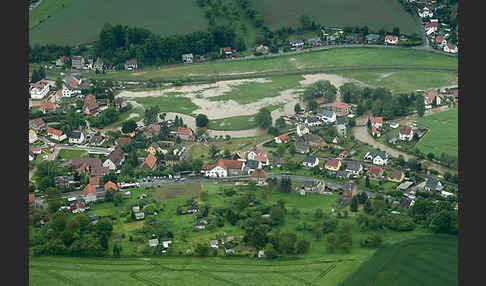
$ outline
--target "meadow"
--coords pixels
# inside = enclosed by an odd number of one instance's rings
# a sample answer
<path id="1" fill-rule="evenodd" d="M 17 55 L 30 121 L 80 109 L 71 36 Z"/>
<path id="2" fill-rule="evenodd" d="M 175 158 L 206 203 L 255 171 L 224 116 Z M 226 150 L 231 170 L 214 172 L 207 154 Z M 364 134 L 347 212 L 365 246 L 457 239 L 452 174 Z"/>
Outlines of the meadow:
<path id="1" fill-rule="evenodd" d="M 52 43 L 71 46 L 94 41 L 96 40 L 104 24 L 108 22 L 114 25 L 119 24 L 146 28 L 159 35 L 185 34 L 197 31 L 205 31 L 209 25 L 202 11 L 193 0 L 146 0 L 142 1 L 118 0 L 106 0 L 102 1 L 94 0 L 73 1 L 59 0 L 45 0 L 46 4 L 42 3 L 30 14 L 30 44 L 47 44 Z M 45 19 L 47 14 L 50 17 L 39 24 L 40 19 Z M 58 6 L 64 4 L 64 8 Z"/>
<path id="2" fill-rule="evenodd" d="M 289 26 L 296 28 L 300 26 L 299 16 L 303 15 L 307 15 L 321 25 L 335 27 L 360 27 L 367 25 L 369 29 L 376 32 L 381 29 L 387 31 L 391 31 L 395 26 L 399 27 L 400 31 L 406 34 L 419 33 L 419 24 L 411 14 L 407 13 L 398 1 L 394 0 L 371 0 L 367 1 L 355 0 L 328 0 L 324 1 L 306 0 L 297 1 L 285 0 L 261 0 L 252 2 L 256 10 L 262 14 L 265 24 L 273 29 Z"/>
<path id="3" fill-rule="evenodd" d="M 425 116 L 416 120 L 419 125 L 424 125 L 430 129 L 427 132 L 416 145 L 423 154 L 434 153 L 438 159 L 443 151 L 446 154 L 458 158 L 458 108 L 454 108 L 448 110 Z"/>
<path id="4" fill-rule="evenodd" d="M 377 70 L 376 71 L 370 70 L 372 71 L 342 71 L 337 73 L 345 77 L 346 77 L 355 79 L 369 85 L 388 88 L 394 93 L 411 92 L 420 89 L 424 89 L 437 88 L 449 85 L 457 84 L 458 81 L 457 76 L 457 72 L 451 71 L 437 71 L 415 70 L 400 71 L 400 70 L 381 71 Z"/>
<path id="5" fill-rule="evenodd" d="M 294 71 L 298 73 L 309 73 L 308 69 L 317 69 L 324 71 L 343 70 L 358 66 L 367 69 L 376 69 L 382 66 L 401 66 L 410 68 L 414 66 L 431 66 L 441 68 L 449 68 L 457 71 L 458 63 L 458 58 L 427 51 L 414 49 L 361 47 L 353 47 L 351 48 L 337 48 L 276 57 L 261 58 L 232 61 L 217 61 L 188 65 L 176 65 L 172 66 L 138 70 L 134 72 L 127 72 L 123 71 L 104 74 L 87 74 L 88 78 L 109 78 L 115 80 L 140 81 L 151 79 L 168 80 L 175 80 L 193 78 L 209 78 L 219 76 L 242 76 L 260 73 Z"/>
<path id="6" fill-rule="evenodd" d="M 60 159 L 70 160 L 74 157 L 87 157 L 88 155 L 88 153 L 86 151 L 82 150 L 77 150 L 61 149 L 59 152 L 59 153 L 57 158 Z"/>
<path id="7" fill-rule="evenodd" d="M 140 104 L 144 105 L 146 108 L 150 106 L 157 106 L 160 108 L 160 112 L 173 112 L 186 114 L 191 115 L 193 111 L 197 110 L 199 107 L 191 101 L 191 99 L 180 96 L 176 94 L 167 94 L 167 96 L 150 97 L 146 97 L 134 98 L 133 100 Z"/>
<path id="8" fill-rule="evenodd" d="M 340 286 L 368 285 L 379 286 L 391 285 L 389 281 L 393 281 L 393 285 L 399 286 L 418 285 L 458 285 L 458 241 L 456 236 L 448 236 L 433 235 L 386 245 L 380 249 L 366 262 L 362 264 L 358 270 L 340 284 Z"/>
<path id="9" fill-rule="evenodd" d="M 255 121 L 255 115 L 245 115 L 241 116 L 237 116 L 220 119 L 209 120 L 208 129 L 215 130 L 227 131 L 238 130 L 245 130 L 254 128 L 258 127 Z"/>

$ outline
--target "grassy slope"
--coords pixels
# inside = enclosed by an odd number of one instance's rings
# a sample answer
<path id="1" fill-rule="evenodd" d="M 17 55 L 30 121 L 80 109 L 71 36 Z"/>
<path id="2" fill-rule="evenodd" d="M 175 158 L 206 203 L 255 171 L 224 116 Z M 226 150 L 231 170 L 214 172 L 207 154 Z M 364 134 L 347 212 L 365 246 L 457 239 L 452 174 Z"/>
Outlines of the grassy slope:
<path id="1" fill-rule="evenodd" d="M 426 135 L 415 145 L 425 154 L 431 152 L 438 156 L 443 152 L 451 156 L 458 157 L 458 108 L 452 109 L 437 113 L 417 119 L 419 125 L 424 125 L 430 128 Z"/>
<path id="2" fill-rule="evenodd" d="M 263 59 L 257 59 L 237 61 L 226 61 L 212 62 L 190 65 L 180 65 L 156 69 L 149 69 L 135 72 L 115 72 L 103 75 L 89 74 L 88 77 L 99 78 L 109 78 L 119 80 L 144 80 L 157 78 L 170 79 L 177 79 L 186 77 L 189 75 L 209 76 L 230 74 L 235 73 L 245 73 L 260 72 L 293 70 L 305 68 L 345 67 L 352 66 L 383 66 L 398 65 L 402 66 L 425 65 L 457 68 L 458 64 L 457 58 L 422 50 L 409 49 L 374 48 L 369 47 L 365 48 L 338 48 L 321 51 L 311 52 L 295 55 L 282 56 Z"/>
<path id="3" fill-rule="evenodd" d="M 365 285 L 381 286 L 382 285 L 389 285 L 392 280 L 394 285 L 457 285 L 458 261 L 458 252 L 457 237 L 449 236 L 439 236 L 435 235 L 409 240 L 386 246 L 378 250 L 375 254 L 354 273 L 341 284 L 342 286 Z"/>
<path id="4" fill-rule="evenodd" d="M 337 73 L 343 76 L 355 79 L 370 85 L 384 87 L 388 88 L 394 92 L 410 92 L 419 89 L 437 88 L 440 87 L 453 84 L 457 84 L 457 72 L 443 71 L 434 71 L 413 70 L 409 71 L 344 71 Z"/>
<path id="5" fill-rule="evenodd" d="M 71 0 L 42 0 L 41 4 L 32 10 L 29 10 L 29 29 L 31 29 L 47 19 L 53 16 L 62 10 L 70 4 Z"/>
<path id="6" fill-rule="evenodd" d="M 272 29 L 290 25 L 296 28 L 300 26 L 299 17 L 304 14 L 309 16 L 317 22 L 325 26 L 342 27 L 368 26 L 370 30 L 377 31 L 383 29 L 390 32 L 397 25 L 402 33 L 419 33 L 419 28 L 418 24 L 411 14 L 406 12 L 397 0 L 370 0 L 366 1 L 358 0 L 327 0 L 323 1 L 307 0 L 296 1 L 290 0 L 260 0 L 253 2 L 256 10 L 262 13 L 265 23 Z"/>
<path id="7" fill-rule="evenodd" d="M 208 24 L 201 9 L 198 8 L 194 0 L 146 0 L 142 1 L 120 0 L 85 0 L 73 2 L 60 11 L 54 12 L 50 10 L 51 17 L 30 31 L 30 41 L 31 45 L 35 43 L 45 44 L 50 43 L 74 45 L 94 41 L 98 36 L 105 22 L 113 24 L 120 24 L 147 28 L 155 33 L 163 35 L 174 34 L 183 34 L 206 29 Z M 31 21 L 39 17 L 33 14 Z"/>

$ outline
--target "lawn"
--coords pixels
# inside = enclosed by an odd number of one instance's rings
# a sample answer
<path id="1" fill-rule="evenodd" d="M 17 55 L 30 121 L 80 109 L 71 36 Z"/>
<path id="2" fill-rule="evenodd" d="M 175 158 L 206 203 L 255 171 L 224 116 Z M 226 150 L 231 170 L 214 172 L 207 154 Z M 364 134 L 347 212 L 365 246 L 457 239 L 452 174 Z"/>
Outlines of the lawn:
<path id="1" fill-rule="evenodd" d="M 430 152 L 434 153 L 436 157 L 440 157 L 442 152 L 454 157 L 458 158 L 458 108 L 455 108 L 425 116 L 417 119 L 418 125 L 424 125 L 430 129 L 420 140 L 415 146 L 426 155 Z"/>
<path id="2" fill-rule="evenodd" d="M 106 0 L 102 1 L 96 0 L 70 1 L 62 0 L 45 0 L 46 4 L 42 3 L 30 16 L 30 45 L 37 43 L 42 44 L 54 43 L 64 45 L 75 45 L 95 41 L 106 21 L 113 25 L 119 24 L 146 28 L 159 35 L 184 34 L 196 31 L 206 31 L 208 24 L 203 12 L 193 0 L 146 0 L 142 1 L 118 0 Z M 33 29 L 32 27 L 47 15 L 51 16 Z M 64 8 L 57 3 L 67 3 Z"/>
<path id="3" fill-rule="evenodd" d="M 189 198 L 198 196 L 202 190 L 201 183 L 189 183 L 185 184 L 172 184 L 154 189 L 152 192 L 153 197 L 159 200 L 165 200 L 177 198 Z"/>
<path id="4" fill-rule="evenodd" d="M 29 10 L 29 29 L 33 28 L 62 10 L 70 4 L 72 0 L 42 0 L 41 4 L 32 10 Z"/>
<path id="5" fill-rule="evenodd" d="M 236 86 L 232 86 L 232 90 L 229 92 L 219 96 L 212 97 L 208 98 L 213 101 L 220 101 L 233 100 L 241 104 L 247 104 L 255 102 L 267 97 L 272 97 L 279 96 L 281 91 L 289 89 L 296 88 L 300 86 L 299 82 L 304 78 L 300 75 L 286 75 L 282 76 L 275 76 L 267 79 L 267 82 L 249 82 Z"/>
<path id="6" fill-rule="evenodd" d="M 426 66 L 447 67 L 457 69 L 458 65 L 458 58 L 452 57 L 428 51 L 412 49 L 400 49 L 365 47 L 366 48 L 354 48 L 337 48 L 320 51 L 310 52 L 294 55 L 234 61 L 224 61 L 212 62 L 190 65 L 181 65 L 151 69 L 141 70 L 134 72 L 115 72 L 97 75 L 93 73 L 88 74 L 87 77 L 98 78 L 110 78 L 114 80 L 144 80 L 160 78 L 168 80 L 185 78 L 189 76 L 202 76 L 207 77 L 234 74 L 265 72 L 273 72 L 293 70 L 309 68 L 320 68 L 324 69 L 329 68 L 359 66 L 369 66 L 371 70 L 373 66 Z"/>
<path id="7" fill-rule="evenodd" d="M 160 108 L 160 112 L 171 112 L 180 113 L 184 114 L 191 115 L 193 111 L 198 109 L 199 107 L 191 101 L 191 99 L 176 95 L 177 94 L 169 94 L 166 96 L 146 97 L 134 98 L 133 100 L 140 104 L 144 105 L 147 109 L 150 106 L 157 106 Z"/>
<path id="8" fill-rule="evenodd" d="M 230 131 L 239 130 L 245 130 L 254 128 L 258 127 L 255 121 L 255 115 L 245 115 L 243 116 L 238 116 L 212 120 L 209 121 L 208 128 L 214 130 Z"/>
<path id="9" fill-rule="evenodd" d="M 415 33 L 419 33 L 419 25 L 412 15 L 406 12 L 399 2 L 395 0 L 370 0 L 366 1 L 358 0 L 328 0 L 324 1 L 306 0 L 297 1 L 287 0 L 260 0 L 252 2 L 257 11 L 262 14 L 265 24 L 273 30 L 283 27 L 291 26 L 297 29 L 300 25 L 300 15 L 307 15 L 321 25 L 335 27 L 360 27 L 367 25 L 371 31 L 377 32 L 381 29 L 387 31 L 391 31 L 396 26 L 400 28 L 400 32 L 407 34 Z"/>
<path id="10" fill-rule="evenodd" d="M 340 284 L 341 286 L 366 285 L 374 286 L 387 285 L 458 285 L 457 274 L 458 276 L 458 242 L 457 237 L 451 236 L 443 236 L 436 235 L 432 236 L 427 236 L 388 245 L 378 250 L 375 254 L 354 273 Z"/>
<path id="11" fill-rule="evenodd" d="M 60 159 L 70 160 L 74 157 L 87 157 L 88 155 L 88 153 L 86 151 L 82 150 L 77 150 L 61 149 L 59 152 L 59 153 L 57 158 Z"/>
<path id="12" fill-rule="evenodd" d="M 388 88 L 394 93 L 405 92 L 410 92 L 421 89 L 437 88 L 453 84 L 457 84 L 457 72 L 449 71 L 426 71 L 422 70 L 396 71 L 380 71 L 342 71 L 337 74 L 347 77 L 355 79 L 370 85 Z"/>
<path id="13" fill-rule="evenodd" d="M 221 150 L 227 149 L 231 152 L 239 150 L 245 150 L 257 145 L 258 144 L 273 137 L 272 135 L 266 134 L 264 135 L 256 136 L 252 137 L 238 138 L 233 138 L 228 141 L 226 140 L 210 141 L 207 145 L 199 144 L 192 145 L 188 152 L 191 158 L 206 159 L 210 159 L 209 150 L 209 146 L 214 145 Z"/>

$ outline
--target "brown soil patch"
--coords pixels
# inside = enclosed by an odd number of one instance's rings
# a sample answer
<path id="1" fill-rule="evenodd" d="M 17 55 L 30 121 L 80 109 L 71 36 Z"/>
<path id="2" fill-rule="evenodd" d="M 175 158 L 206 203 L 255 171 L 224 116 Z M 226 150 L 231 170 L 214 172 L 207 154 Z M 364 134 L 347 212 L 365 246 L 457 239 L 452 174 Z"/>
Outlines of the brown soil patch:
<path id="1" fill-rule="evenodd" d="M 190 183 L 186 184 L 173 184 L 154 189 L 152 191 L 152 195 L 155 199 L 160 200 L 164 200 L 176 198 L 190 198 L 198 196 L 202 191 L 202 187 L 200 183 Z"/>

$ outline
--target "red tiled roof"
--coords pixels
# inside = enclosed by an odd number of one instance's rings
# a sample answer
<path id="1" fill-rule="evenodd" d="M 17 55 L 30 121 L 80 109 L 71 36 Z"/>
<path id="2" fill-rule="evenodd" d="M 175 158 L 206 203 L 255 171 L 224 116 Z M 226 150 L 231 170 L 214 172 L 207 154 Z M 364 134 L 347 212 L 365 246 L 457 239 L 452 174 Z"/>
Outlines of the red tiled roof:
<path id="1" fill-rule="evenodd" d="M 262 154 L 255 156 L 254 160 L 259 161 L 263 163 L 266 163 L 268 160 L 267 155 L 263 153 L 264 154 Z"/>
<path id="2" fill-rule="evenodd" d="M 373 174 L 374 175 L 378 175 L 382 172 L 382 168 L 380 166 L 372 165 L 369 168 L 369 173 Z"/>
<path id="3" fill-rule="evenodd" d="M 35 201 L 35 194 L 29 194 L 28 201 L 30 203 L 34 203 Z"/>
<path id="4" fill-rule="evenodd" d="M 45 80 L 40 80 L 40 81 L 33 83 L 30 84 L 30 86 L 38 89 L 42 89 L 49 83 Z"/>
<path id="5" fill-rule="evenodd" d="M 391 35 L 387 35 L 385 38 L 385 40 L 393 41 L 397 41 L 398 39 L 398 37 L 396 36 Z"/>
<path id="6" fill-rule="evenodd" d="M 42 101 L 41 104 L 41 109 L 44 110 L 48 111 L 50 110 L 54 110 L 55 108 L 55 104 L 54 102 L 46 101 Z"/>
<path id="7" fill-rule="evenodd" d="M 189 128 L 185 128 L 179 127 L 177 131 L 177 134 L 188 135 L 192 135 L 192 130 Z"/>
<path id="8" fill-rule="evenodd" d="M 156 124 L 152 124 L 146 127 L 146 131 L 153 133 L 158 133 L 160 131 L 161 127 L 160 125 Z"/>
<path id="9" fill-rule="evenodd" d="M 349 107 L 348 106 L 346 103 L 338 101 L 334 101 L 336 102 L 333 102 L 333 107 L 336 108 L 340 109 L 345 108 Z"/>
<path id="10" fill-rule="evenodd" d="M 399 132 L 401 133 L 399 134 L 408 135 L 410 134 L 412 130 L 411 126 L 406 126 L 402 128 L 401 128 Z"/>
<path id="11" fill-rule="evenodd" d="M 326 166 L 334 167 L 338 167 L 340 164 L 340 160 L 335 158 L 332 158 L 327 161 Z"/>
<path id="12" fill-rule="evenodd" d="M 432 100 L 436 99 L 434 98 L 438 96 L 436 93 L 430 92 L 426 95 L 426 101 L 430 103 L 434 101 Z"/>
<path id="13" fill-rule="evenodd" d="M 52 134 L 57 136 L 61 136 L 63 135 L 63 131 L 59 130 L 49 127 L 47 129 L 47 133 Z"/>
<path id="14" fill-rule="evenodd" d="M 217 166 L 218 166 L 226 170 L 231 169 L 242 169 L 243 165 L 243 162 L 238 160 L 230 160 L 220 159 L 214 164 L 208 165 L 203 168 L 203 170 L 210 170 Z"/>
<path id="15" fill-rule="evenodd" d="M 42 118 L 35 118 L 37 119 L 30 120 L 29 123 L 29 128 L 34 124 L 38 126 L 39 127 L 45 126 L 46 124 L 43 120 Z"/>
<path id="16" fill-rule="evenodd" d="M 281 135 L 277 138 L 280 138 L 281 141 L 286 141 L 290 138 L 289 137 L 287 133 L 285 133 Z"/>
<path id="17" fill-rule="evenodd" d="M 221 49 L 225 52 L 231 52 L 232 51 L 231 47 L 224 47 Z"/>
<path id="18" fill-rule="evenodd" d="M 382 134 L 381 133 L 373 124 L 372 126 L 372 133 L 378 134 Z"/>
<path id="19" fill-rule="evenodd" d="M 106 191 L 110 189 L 113 189 L 115 192 L 117 189 L 117 188 L 116 184 L 111 181 L 110 181 L 106 183 L 104 187 L 105 192 Z"/>
<path id="20" fill-rule="evenodd" d="M 89 184 L 83 189 L 83 195 L 86 196 L 89 194 L 97 195 L 96 194 L 96 189 L 93 185 Z"/>
<path id="21" fill-rule="evenodd" d="M 96 97 L 92 94 L 88 94 L 85 98 L 84 101 L 85 105 L 86 103 L 91 101 L 92 102 L 96 101 Z"/>
<path id="22" fill-rule="evenodd" d="M 447 47 L 451 50 L 455 50 L 457 47 L 455 45 L 451 44 L 447 44 Z"/>
<path id="23" fill-rule="evenodd" d="M 439 36 L 437 36 L 435 40 L 437 44 L 438 43 L 442 43 L 444 39 L 443 37 Z"/>
<path id="24" fill-rule="evenodd" d="M 431 27 L 437 27 L 438 25 L 438 23 L 436 22 L 428 22 L 430 23 L 426 23 L 424 28 L 427 29 Z"/>
<path id="25" fill-rule="evenodd" d="M 382 125 L 383 121 L 383 117 L 371 117 L 371 123 L 373 124 L 377 123 L 381 123 Z"/>
<path id="26" fill-rule="evenodd" d="M 265 170 L 262 169 L 258 169 L 254 171 L 253 176 L 254 177 L 259 177 L 263 178 L 267 177 L 267 174 Z"/>
<path id="27" fill-rule="evenodd" d="M 100 177 L 96 176 L 94 177 L 90 177 L 89 180 L 89 184 L 94 185 L 99 185 L 100 183 Z"/>
<path id="28" fill-rule="evenodd" d="M 153 154 L 149 153 L 147 157 L 145 159 L 141 166 L 147 165 L 150 169 L 153 169 L 155 167 L 157 159 Z"/>

